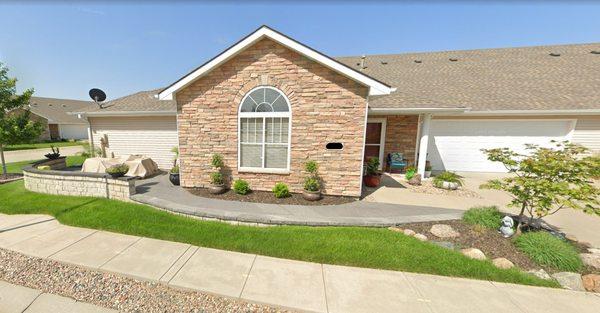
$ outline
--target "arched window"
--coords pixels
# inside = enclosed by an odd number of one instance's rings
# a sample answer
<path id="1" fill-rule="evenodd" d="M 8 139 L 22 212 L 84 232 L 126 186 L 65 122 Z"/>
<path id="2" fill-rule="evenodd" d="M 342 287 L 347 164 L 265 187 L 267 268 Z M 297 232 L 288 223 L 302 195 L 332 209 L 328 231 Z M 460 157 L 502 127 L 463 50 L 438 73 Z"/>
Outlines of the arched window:
<path id="1" fill-rule="evenodd" d="M 242 100 L 239 111 L 238 134 L 238 162 L 240 171 L 284 172 L 289 170 L 290 143 L 291 131 L 291 115 L 289 101 L 285 95 L 278 89 L 267 86 L 261 86 L 253 89 L 246 94 Z"/>

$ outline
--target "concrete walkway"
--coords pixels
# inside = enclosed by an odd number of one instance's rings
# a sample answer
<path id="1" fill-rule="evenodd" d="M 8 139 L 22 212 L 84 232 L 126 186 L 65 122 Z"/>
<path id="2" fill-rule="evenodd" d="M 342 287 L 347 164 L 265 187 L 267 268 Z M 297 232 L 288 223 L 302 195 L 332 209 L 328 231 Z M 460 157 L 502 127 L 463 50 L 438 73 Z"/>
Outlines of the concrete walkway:
<path id="1" fill-rule="evenodd" d="M 101 313 L 118 312 L 112 310 L 86 303 L 77 301 L 71 298 L 56 295 L 42 292 L 37 290 L 1 281 L 0 282 L 0 312 L 5 313 L 46 313 L 50 312 L 71 313 Z"/>
<path id="2" fill-rule="evenodd" d="M 376 226 L 380 227 L 412 222 L 448 220 L 461 218 L 463 211 L 459 210 L 413 205 L 405 205 L 359 201 L 338 205 L 311 206 L 295 205 L 285 205 L 229 201 L 207 198 L 196 196 L 177 186 L 173 186 L 168 180 L 168 176 L 164 174 L 140 181 L 136 184 L 137 194 L 130 199 L 174 212 L 203 217 L 254 223 L 271 224 L 306 225 L 325 226 L 329 225 L 338 226 Z"/>
<path id="3" fill-rule="evenodd" d="M 8 163 L 24 161 L 32 161 L 44 159 L 44 155 L 51 152 L 51 148 L 42 148 L 40 149 L 18 150 L 12 151 L 8 151 L 4 152 L 6 161 Z M 81 146 L 68 146 L 64 147 L 59 147 L 61 155 L 66 156 L 70 156 L 84 151 L 84 148 Z"/>
<path id="4" fill-rule="evenodd" d="M 152 281 L 158 281 L 172 286 L 298 310 L 314 312 L 445 312 L 542 312 L 547 313 L 560 312 L 597 313 L 600 306 L 600 295 L 581 292 L 419 274 L 312 263 L 197 247 L 185 244 L 60 225 L 56 220 L 44 215 L 0 215 L 0 247 L 36 256 Z"/>

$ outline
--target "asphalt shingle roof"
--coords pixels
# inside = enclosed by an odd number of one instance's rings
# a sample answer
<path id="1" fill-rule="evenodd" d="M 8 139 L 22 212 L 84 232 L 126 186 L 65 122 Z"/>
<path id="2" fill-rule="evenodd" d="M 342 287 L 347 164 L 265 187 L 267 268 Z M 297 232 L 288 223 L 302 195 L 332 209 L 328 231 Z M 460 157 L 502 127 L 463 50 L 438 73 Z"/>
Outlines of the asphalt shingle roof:
<path id="1" fill-rule="evenodd" d="M 73 115 L 67 113 L 69 112 L 83 110 L 94 105 L 92 101 L 87 101 L 64 99 L 49 98 L 41 97 L 31 97 L 30 100 L 29 109 L 31 112 L 47 119 L 50 124 L 86 124 L 86 122 Z"/>
<path id="2" fill-rule="evenodd" d="M 103 103 L 101 109 L 95 104 L 83 112 L 131 112 L 129 111 L 137 112 L 141 111 L 148 112 L 176 111 L 176 105 L 175 101 L 169 100 L 159 100 L 155 97 L 161 89 L 143 91 L 122 97 Z"/>

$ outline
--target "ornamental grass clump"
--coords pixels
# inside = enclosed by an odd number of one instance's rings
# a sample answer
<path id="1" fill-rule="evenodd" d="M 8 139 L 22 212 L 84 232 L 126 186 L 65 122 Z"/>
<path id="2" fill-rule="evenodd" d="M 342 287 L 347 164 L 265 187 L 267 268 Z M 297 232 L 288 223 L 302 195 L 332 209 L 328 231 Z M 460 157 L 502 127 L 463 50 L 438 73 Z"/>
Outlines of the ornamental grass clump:
<path id="1" fill-rule="evenodd" d="M 545 231 L 538 231 L 534 232 L 525 232 L 514 239 L 514 243 L 517 248 L 531 258 L 533 261 L 542 266 L 547 266 L 557 270 L 564 271 L 577 272 L 582 268 L 583 264 L 576 249 L 569 243 L 556 237 Z"/>
<path id="2" fill-rule="evenodd" d="M 439 187 L 445 182 L 454 183 L 458 185 L 459 186 L 463 186 L 463 181 L 461 176 L 455 173 L 447 171 L 444 171 L 434 177 L 433 182 L 434 186 Z"/>
<path id="3" fill-rule="evenodd" d="M 501 226 L 501 222 L 503 215 L 496 206 L 490 206 L 486 207 L 475 207 L 470 209 L 464 213 L 462 219 L 465 223 L 473 225 L 479 225 L 488 229 L 497 229 Z"/>

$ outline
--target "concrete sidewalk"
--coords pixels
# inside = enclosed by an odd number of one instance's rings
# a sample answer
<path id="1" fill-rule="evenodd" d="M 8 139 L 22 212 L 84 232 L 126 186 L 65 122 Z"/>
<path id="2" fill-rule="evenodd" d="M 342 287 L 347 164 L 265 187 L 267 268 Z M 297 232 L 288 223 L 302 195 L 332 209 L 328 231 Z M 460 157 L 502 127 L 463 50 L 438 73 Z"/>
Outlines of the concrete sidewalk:
<path id="1" fill-rule="evenodd" d="M 600 305 L 600 296 L 596 294 L 563 290 L 400 272 L 311 263 L 198 247 L 185 244 L 60 225 L 56 220 L 42 215 L 19 215 L 9 216 L 0 214 L 0 247 L 35 256 L 57 260 L 99 270 L 114 272 L 144 280 L 157 281 L 172 286 L 298 310 L 316 312 L 543 312 L 597 312 Z"/>
<path id="2" fill-rule="evenodd" d="M 43 148 L 39 149 L 20 150 L 10 151 L 4 151 L 6 162 L 8 163 L 24 161 L 32 161 L 44 159 L 44 155 L 51 152 L 51 148 Z M 83 146 L 66 146 L 64 147 L 59 147 L 61 155 L 66 156 L 70 156 L 84 151 Z"/>
<path id="3" fill-rule="evenodd" d="M 108 313 L 116 311 L 86 303 L 77 301 L 71 298 L 63 297 L 52 294 L 46 293 L 33 289 L 16 285 L 2 281 L 0 281 L 0 312 L 5 313 L 46 313 L 50 312 L 71 313 Z"/>

